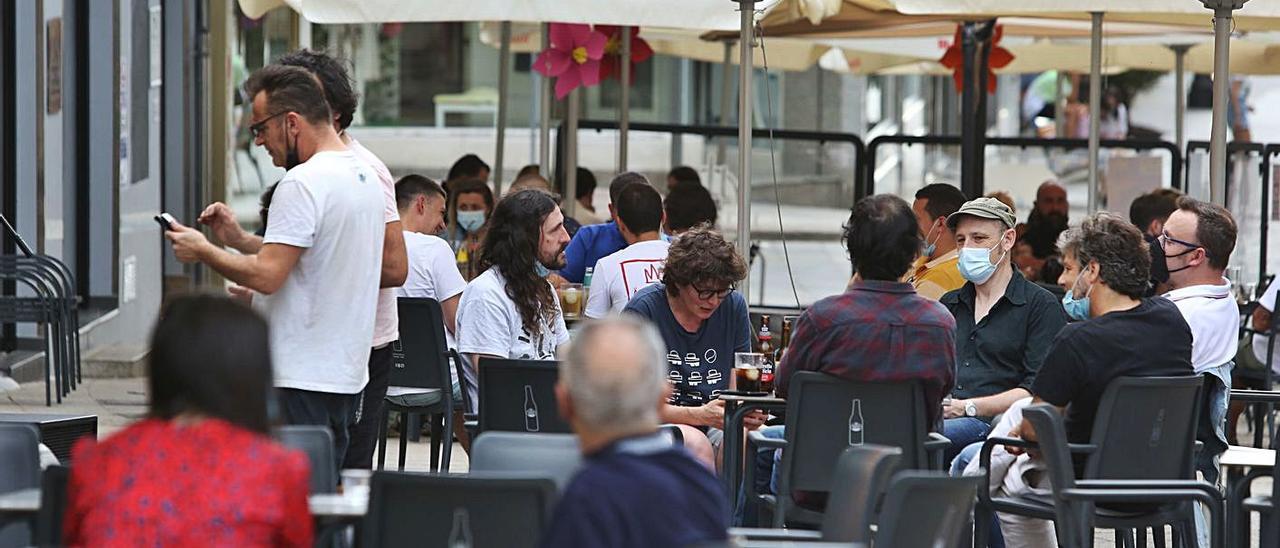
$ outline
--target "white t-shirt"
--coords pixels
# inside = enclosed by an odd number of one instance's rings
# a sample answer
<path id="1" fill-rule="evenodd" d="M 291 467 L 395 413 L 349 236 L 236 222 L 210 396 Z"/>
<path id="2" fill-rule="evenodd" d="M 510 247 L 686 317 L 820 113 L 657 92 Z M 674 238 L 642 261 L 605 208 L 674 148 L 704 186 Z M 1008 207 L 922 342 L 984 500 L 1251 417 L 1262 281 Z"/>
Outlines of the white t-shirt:
<path id="1" fill-rule="evenodd" d="M 638 242 L 598 260 L 594 268 L 586 305 L 585 316 L 592 318 L 602 318 L 611 312 L 620 312 L 635 293 L 651 284 L 660 282 L 670 243 L 660 239 L 649 241 Z"/>
<path id="2" fill-rule="evenodd" d="M 462 293 L 467 285 L 459 271 L 452 251 L 447 242 L 436 236 L 404 231 L 409 270 L 405 285 L 394 290 L 397 297 L 431 298 L 442 302 Z M 425 389 L 389 386 L 387 396 L 395 396 L 416 393 L 424 393 Z M 444 332 L 448 348 L 456 348 L 455 338 L 446 327 Z M 450 371 L 456 383 L 456 370 L 451 367 Z"/>
<path id="3" fill-rule="evenodd" d="M 270 209 L 264 244 L 285 244 L 305 249 L 279 291 L 263 297 L 263 307 L 269 322 L 276 386 L 320 392 L 350 394 L 361 392 L 368 380 L 368 364 L 377 306 L 384 228 L 383 195 L 375 172 L 351 151 L 317 153 L 307 161 L 288 171 L 277 187 Z"/>
<path id="4" fill-rule="evenodd" d="M 1280 276 L 1277 276 L 1265 291 L 1259 301 L 1260 306 L 1273 314 L 1276 313 L 1277 293 L 1280 292 Z M 1252 341 L 1253 349 L 1254 353 L 1260 364 L 1266 365 L 1266 355 L 1269 337 L 1255 334 Z M 1273 370 L 1280 372 L 1280 340 L 1277 340 L 1273 354 L 1273 359 L 1272 366 Z"/>
<path id="5" fill-rule="evenodd" d="M 1197 374 L 1223 365 L 1233 360 L 1238 347 L 1237 337 L 1240 319 L 1239 308 L 1232 294 L 1230 282 L 1224 278 L 1220 285 L 1199 285 L 1186 287 L 1168 292 L 1164 296 L 1177 306 L 1191 329 L 1193 337 L 1192 366 Z"/>
<path id="6" fill-rule="evenodd" d="M 387 167 L 379 158 L 352 137 L 347 147 L 361 160 L 370 166 L 376 174 L 382 186 L 382 192 L 385 204 L 384 211 L 384 223 L 390 223 L 400 221 L 395 197 L 394 180 Z M 398 339 L 398 317 L 396 302 L 395 288 L 382 288 L 379 292 L 372 347 L 380 347 Z M 381 254 L 377 263 L 381 266 Z"/>
<path id="7" fill-rule="evenodd" d="M 457 313 L 457 326 L 458 349 L 460 353 L 493 355 L 512 359 L 555 360 L 557 348 L 568 341 L 569 337 L 558 299 L 555 300 L 555 315 L 552 322 L 542 321 L 539 335 L 530 334 L 524 330 L 520 313 L 515 304 L 506 294 L 506 281 L 496 267 L 491 267 L 471 281 L 462 296 Z"/>

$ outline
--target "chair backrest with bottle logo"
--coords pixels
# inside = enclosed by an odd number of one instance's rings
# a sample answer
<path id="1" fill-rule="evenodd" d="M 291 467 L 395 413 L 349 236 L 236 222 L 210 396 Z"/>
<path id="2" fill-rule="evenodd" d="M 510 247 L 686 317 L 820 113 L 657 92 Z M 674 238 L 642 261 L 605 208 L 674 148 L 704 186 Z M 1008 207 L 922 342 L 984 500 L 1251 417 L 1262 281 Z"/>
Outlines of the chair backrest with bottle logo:
<path id="1" fill-rule="evenodd" d="M 399 297 L 397 306 L 401 338 L 393 343 L 393 366 L 389 374 L 389 386 L 420 388 L 440 390 L 446 403 L 452 406 L 452 398 L 449 353 L 444 334 L 444 322 L 441 306 L 436 299 Z"/>
<path id="2" fill-rule="evenodd" d="M 365 518 L 363 545 L 376 547 L 452 548 L 456 546 L 498 546 L 516 548 L 537 546 L 547 526 L 555 496 L 555 484 L 551 479 L 486 476 L 474 474 L 467 476 L 429 475 L 377 471 L 372 476 L 368 512 Z"/>
<path id="3" fill-rule="evenodd" d="M 839 456 L 850 446 L 873 444 L 900 448 L 902 453 L 897 469 L 928 469 L 928 455 L 923 446 L 928 437 L 923 390 L 920 382 L 856 382 L 816 372 L 800 372 L 793 376 L 788 402 L 786 431 L 787 447 L 783 452 L 782 467 L 783 491 L 827 492 L 832 484 L 832 475 Z"/>
<path id="4" fill-rule="evenodd" d="M 555 396 L 554 387 L 558 379 L 559 364 L 555 361 L 521 360 L 483 358 L 478 368 L 479 395 L 479 431 L 506 431 L 552 433 L 572 433 L 570 426 L 559 414 Z"/>

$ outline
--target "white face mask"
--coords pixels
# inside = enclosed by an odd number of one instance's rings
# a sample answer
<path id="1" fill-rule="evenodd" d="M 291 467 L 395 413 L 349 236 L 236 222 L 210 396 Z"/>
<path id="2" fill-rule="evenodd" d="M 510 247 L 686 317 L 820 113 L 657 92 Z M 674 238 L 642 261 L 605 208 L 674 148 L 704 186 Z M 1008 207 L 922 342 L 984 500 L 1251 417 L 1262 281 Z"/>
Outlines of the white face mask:
<path id="1" fill-rule="evenodd" d="M 485 215 L 484 211 L 475 210 L 477 211 L 457 211 L 457 224 L 467 232 L 474 232 L 484 225 L 485 221 Z"/>

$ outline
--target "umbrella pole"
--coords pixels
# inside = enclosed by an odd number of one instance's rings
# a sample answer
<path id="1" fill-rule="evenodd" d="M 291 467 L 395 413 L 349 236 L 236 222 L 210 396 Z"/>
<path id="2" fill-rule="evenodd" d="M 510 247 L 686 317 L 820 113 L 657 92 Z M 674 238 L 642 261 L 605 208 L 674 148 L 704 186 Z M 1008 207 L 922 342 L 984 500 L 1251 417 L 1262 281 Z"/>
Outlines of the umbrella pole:
<path id="1" fill-rule="evenodd" d="M 984 186 L 986 129 L 987 125 L 986 108 L 987 86 L 987 58 L 995 27 L 995 19 L 982 22 L 965 21 L 961 33 L 962 48 L 964 60 L 961 105 L 961 191 L 968 197 L 977 197 L 983 194 Z"/>
<path id="2" fill-rule="evenodd" d="M 495 194 L 500 196 L 502 191 L 505 138 L 507 123 L 507 115 L 509 96 L 509 75 L 511 32 L 511 22 L 505 20 L 501 25 L 501 41 L 498 88 L 498 105 L 496 125 L 496 145 L 493 175 Z"/>
<path id="3" fill-rule="evenodd" d="M 1090 69 L 1090 129 L 1088 145 L 1088 212 L 1093 213 L 1099 209 L 1099 163 L 1101 100 L 1101 69 L 1102 47 L 1102 32 L 1103 12 L 1091 12 L 1092 24 Z"/>
<path id="4" fill-rule="evenodd" d="M 631 46 L 632 26 L 623 26 L 621 30 L 620 88 L 619 101 L 619 127 L 618 172 L 622 173 L 628 171 L 628 141 L 630 118 L 631 57 L 632 55 Z"/>
<path id="5" fill-rule="evenodd" d="M 1169 46 L 1175 55 L 1175 87 L 1176 99 L 1175 137 L 1178 153 L 1184 152 L 1185 143 L 1184 120 L 1186 109 L 1185 66 L 1185 57 L 1191 46 L 1183 44 Z"/>
<path id="6" fill-rule="evenodd" d="M 540 76 L 540 80 L 539 131 L 540 152 L 539 157 L 539 170 L 545 176 L 549 176 L 552 172 L 550 166 L 551 145 L 550 138 L 550 123 L 552 104 L 552 85 L 551 78 L 544 76 Z M 542 51 L 546 51 L 550 46 L 550 25 L 544 23 L 541 30 L 542 38 Z"/>
<path id="7" fill-rule="evenodd" d="M 1214 24 L 1215 40 L 1213 86 L 1213 102 L 1210 153 L 1210 191 L 1211 201 L 1221 205 L 1225 204 L 1225 183 L 1227 168 L 1227 143 L 1226 138 L 1227 122 L 1226 118 L 1230 86 L 1229 61 L 1229 44 L 1233 9 L 1242 5 L 1246 0 L 1200 0 L 1206 8 L 1214 10 Z"/>
<path id="8" fill-rule="evenodd" d="M 565 165 L 561 171 L 564 175 L 565 187 L 561 202 L 561 208 L 565 216 L 573 216 L 577 210 L 576 189 L 576 172 L 578 164 L 578 129 L 580 94 L 582 87 L 572 89 L 568 97 L 568 105 L 566 121 L 562 127 L 566 133 L 564 141 L 565 145 Z"/>
<path id="9" fill-rule="evenodd" d="M 731 106 L 731 86 L 733 41 L 725 41 L 723 45 L 724 49 L 724 56 L 722 66 L 721 89 L 720 126 L 728 126 L 729 113 Z M 723 165 L 726 159 L 726 140 L 718 137 L 717 156 L 717 164 Z"/>
<path id="10" fill-rule="evenodd" d="M 737 239 L 738 251 L 744 259 L 749 261 L 751 244 L 750 209 L 752 142 L 753 116 L 751 99 L 753 88 L 752 84 L 753 68 L 752 48 L 754 41 L 754 16 L 755 0 L 734 0 L 739 2 L 741 21 L 739 45 L 739 104 L 738 117 L 739 133 L 738 137 L 739 153 L 737 220 Z M 739 289 L 745 301 L 750 303 L 750 267 L 746 277 L 742 280 Z"/>

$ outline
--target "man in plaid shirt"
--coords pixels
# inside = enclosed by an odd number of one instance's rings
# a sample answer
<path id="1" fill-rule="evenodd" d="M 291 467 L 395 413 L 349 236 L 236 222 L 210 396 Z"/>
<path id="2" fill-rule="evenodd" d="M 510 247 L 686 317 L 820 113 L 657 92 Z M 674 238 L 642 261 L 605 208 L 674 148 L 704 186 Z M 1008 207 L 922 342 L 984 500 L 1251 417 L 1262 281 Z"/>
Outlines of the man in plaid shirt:
<path id="1" fill-rule="evenodd" d="M 797 320 L 789 347 L 778 370 L 777 395 L 785 399 L 792 374 L 801 371 L 816 371 L 855 381 L 921 381 L 924 385 L 927 415 L 931 425 L 940 422 L 942 400 L 953 388 L 955 356 L 955 319 L 942 304 L 917 295 L 911 283 L 900 282 L 924 246 L 911 207 L 901 198 L 883 193 L 860 200 L 854 207 L 847 225 L 845 238 L 856 275 L 845 293 L 817 301 Z M 784 434 L 783 427 L 768 427 L 765 436 L 781 438 Z M 821 504 L 817 497 L 802 497 L 801 504 Z M 780 455 L 775 455 L 774 473 L 781 469 L 775 464 Z"/>

